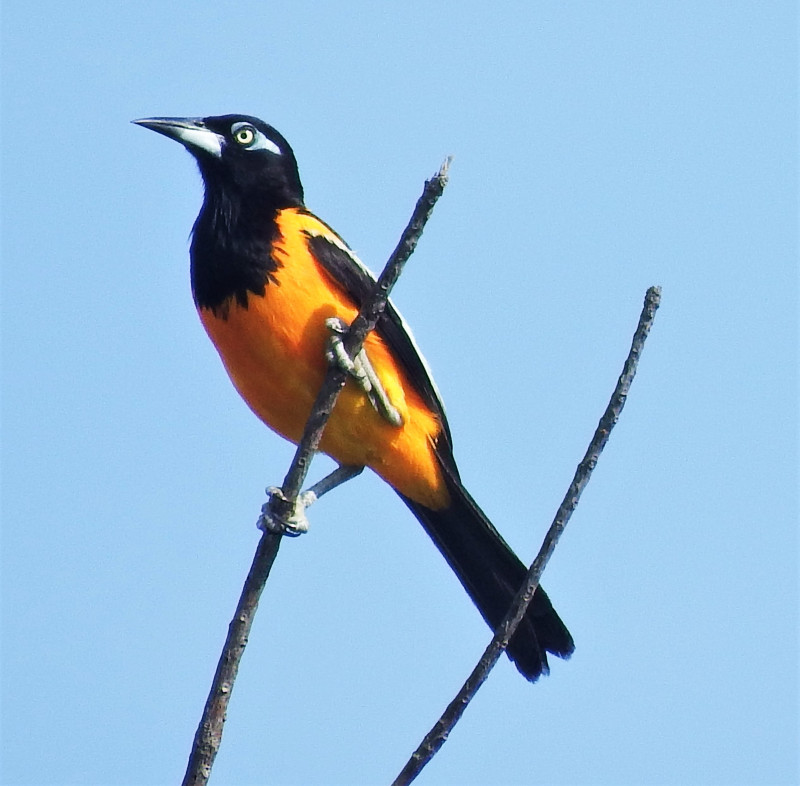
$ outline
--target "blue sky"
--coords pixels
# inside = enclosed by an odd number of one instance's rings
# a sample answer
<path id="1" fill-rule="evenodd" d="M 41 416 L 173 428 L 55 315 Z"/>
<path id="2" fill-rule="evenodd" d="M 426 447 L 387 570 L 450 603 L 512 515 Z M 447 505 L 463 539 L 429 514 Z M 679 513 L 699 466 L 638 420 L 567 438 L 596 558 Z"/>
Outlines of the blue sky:
<path id="1" fill-rule="evenodd" d="M 240 403 L 194 313 L 188 283 L 188 234 L 201 200 L 200 180 L 190 157 L 175 144 L 128 123 L 139 116 L 249 113 L 273 123 L 295 146 L 309 206 L 342 234 L 370 267 L 381 268 L 425 181 L 448 153 L 455 156 L 450 184 L 394 295 L 432 366 L 447 404 L 459 466 L 470 490 L 524 560 L 532 559 L 614 386 L 648 285 L 663 286 L 663 302 L 624 415 L 542 582 L 577 640 L 574 658 L 531 687 L 504 658 L 420 784 L 791 784 L 798 780 L 797 322 L 797 17 L 790 2 L 272 3 L 9 3 L 2 6 L 3 304 L 2 779 L 5 784 L 162 784 L 178 782 L 230 616 L 258 539 L 254 524 L 266 486 L 281 481 L 292 452 Z M 213 784 L 364 784 L 389 783 L 477 660 L 490 634 L 414 518 L 386 486 L 368 473 L 317 504 L 309 535 L 284 544 L 264 596 L 234 694 Z"/>

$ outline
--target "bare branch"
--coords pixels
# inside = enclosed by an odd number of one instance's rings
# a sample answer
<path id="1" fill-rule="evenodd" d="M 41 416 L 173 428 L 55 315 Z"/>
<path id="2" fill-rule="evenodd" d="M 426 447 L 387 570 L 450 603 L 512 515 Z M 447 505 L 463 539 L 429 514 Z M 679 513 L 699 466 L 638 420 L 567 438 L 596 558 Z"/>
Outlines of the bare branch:
<path id="1" fill-rule="evenodd" d="M 526 580 L 477 665 L 459 692 L 413 754 L 392 785 L 405 786 L 411 783 L 441 747 L 500 656 L 524 615 L 539 583 L 542 574 L 569 519 L 574 511 L 623 408 L 636 371 L 640 355 L 660 303 L 661 287 L 651 287 L 646 293 L 644 305 L 628 356 L 614 391 L 584 457 L 577 467 L 574 477 L 550 527 L 538 554 L 527 575 Z"/>
<path id="2" fill-rule="evenodd" d="M 259 600 L 278 550 L 282 536 L 265 530 L 260 539 L 250 571 L 245 581 L 235 616 L 229 626 L 228 634 L 196 734 L 182 786 L 204 786 L 209 779 L 214 760 L 220 745 L 228 704 Z M 386 301 L 406 262 L 414 250 L 436 202 L 447 184 L 449 157 L 434 177 L 428 180 L 398 244 L 377 281 L 373 294 L 363 305 L 344 339 L 346 348 L 351 356 L 357 352 L 385 309 Z M 282 486 L 283 495 L 271 495 L 270 511 L 283 521 L 291 513 L 336 400 L 346 381 L 346 374 L 337 367 L 331 366 L 313 407 L 291 466 Z"/>
<path id="3" fill-rule="evenodd" d="M 228 635 L 212 683 L 211 689 L 195 737 L 182 786 L 201 786 L 207 783 L 215 757 L 220 745 L 228 704 L 243 652 L 246 646 L 259 599 L 278 551 L 282 536 L 266 531 L 260 539 L 250 570 L 244 584 L 234 617 L 229 626 Z"/>

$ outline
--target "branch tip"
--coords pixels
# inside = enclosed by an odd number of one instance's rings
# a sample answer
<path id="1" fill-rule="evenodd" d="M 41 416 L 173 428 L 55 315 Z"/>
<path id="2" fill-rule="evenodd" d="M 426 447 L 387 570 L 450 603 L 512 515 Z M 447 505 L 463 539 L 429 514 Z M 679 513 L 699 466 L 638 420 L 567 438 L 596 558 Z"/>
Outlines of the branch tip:
<path id="1" fill-rule="evenodd" d="M 647 290 L 643 307 L 622 372 L 583 459 L 579 462 L 572 481 L 557 511 L 538 553 L 527 574 L 525 581 L 478 663 L 460 690 L 411 756 L 395 780 L 392 786 L 406 786 L 412 782 L 441 747 L 499 658 L 523 617 L 539 583 L 542 574 L 566 525 L 575 509 L 624 406 L 631 383 L 636 372 L 639 357 L 660 303 L 661 288 L 656 286 Z"/>

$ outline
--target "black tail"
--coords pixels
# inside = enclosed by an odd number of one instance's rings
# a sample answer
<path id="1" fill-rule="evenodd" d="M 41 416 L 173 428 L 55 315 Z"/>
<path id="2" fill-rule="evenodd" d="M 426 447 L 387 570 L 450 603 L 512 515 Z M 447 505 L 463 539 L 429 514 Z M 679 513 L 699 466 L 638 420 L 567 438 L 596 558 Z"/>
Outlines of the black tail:
<path id="1" fill-rule="evenodd" d="M 522 584 L 527 570 L 459 481 L 451 477 L 448 484 L 452 499 L 451 507 L 443 510 L 431 510 L 400 495 L 422 524 L 457 576 L 489 626 L 494 630 L 507 612 L 516 593 Z M 542 674 L 549 674 L 547 652 L 567 659 L 574 650 L 573 639 L 551 604 L 544 590 L 539 586 L 523 619 L 509 643 L 507 653 L 518 669 L 528 680 L 534 681 Z"/>

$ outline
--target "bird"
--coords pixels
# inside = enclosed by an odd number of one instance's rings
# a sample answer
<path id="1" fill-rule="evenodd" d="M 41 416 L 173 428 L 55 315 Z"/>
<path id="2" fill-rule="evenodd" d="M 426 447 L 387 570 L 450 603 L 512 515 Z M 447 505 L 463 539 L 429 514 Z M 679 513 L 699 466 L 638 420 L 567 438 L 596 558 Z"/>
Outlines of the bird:
<path id="1" fill-rule="evenodd" d="M 182 144 L 195 159 L 204 183 L 204 198 L 191 234 L 190 265 L 192 295 L 200 319 L 237 391 L 261 422 L 296 445 L 328 368 L 331 333 L 353 321 L 362 302 L 371 295 L 376 279 L 342 238 L 306 207 L 296 156 L 286 139 L 272 126 L 253 116 L 232 114 L 200 118 L 156 117 L 131 121 Z M 355 378 L 347 381 L 324 432 L 319 448 L 343 467 L 370 468 L 393 488 L 423 526 L 491 629 L 497 628 L 524 580 L 527 570 L 462 483 L 454 456 L 452 436 L 439 390 L 406 322 L 390 299 L 374 331 L 368 335 L 362 347 L 381 396 L 368 395 Z M 574 652 L 574 640 L 540 586 L 506 651 L 521 674 L 531 683 L 549 672 L 548 653 L 566 659 Z"/>

